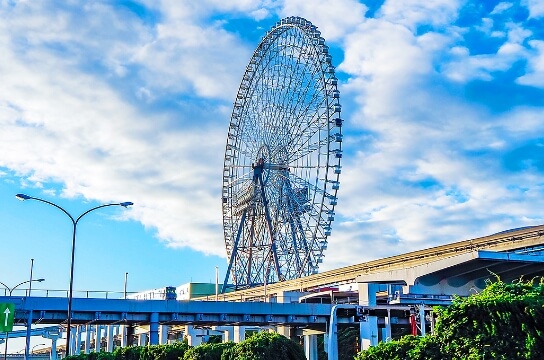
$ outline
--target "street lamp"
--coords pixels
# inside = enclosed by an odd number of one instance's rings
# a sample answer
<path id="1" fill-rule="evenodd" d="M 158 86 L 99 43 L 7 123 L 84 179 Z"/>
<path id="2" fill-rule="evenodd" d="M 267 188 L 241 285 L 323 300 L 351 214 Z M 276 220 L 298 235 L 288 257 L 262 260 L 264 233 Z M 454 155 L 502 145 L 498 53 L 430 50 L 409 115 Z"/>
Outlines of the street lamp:
<path id="1" fill-rule="evenodd" d="M 66 354 L 69 355 L 69 350 L 71 330 L 72 310 L 73 281 L 75 248 L 76 240 L 76 231 L 79 220 L 87 214 L 93 211 L 104 207 L 113 206 L 118 206 L 127 207 L 133 205 L 133 202 L 110 203 L 97 206 L 90 209 L 84 212 L 75 219 L 74 217 L 63 208 L 56 204 L 46 200 L 34 197 L 24 194 L 17 194 L 16 198 L 21 201 L 28 200 L 36 200 L 48 204 L 57 208 L 66 214 L 72 222 L 73 226 L 73 231 L 71 255 L 70 280 L 68 298 L 67 330 L 66 347 Z"/>
<path id="2" fill-rule="evenodd" d="M 25 281 L 18 284 L 12 287 L 11 288 L 2 282 L 0 282 L 1 285 L 5 287 L 5 289 L 9 292 L 9 296 L 11 297 L 14 290 L 21 285 L 28 283 L 35 282 L 42 282 L 46 280 L 42 278 L 38 279 Z M 4 360 L 6 360 L 7 356 L 7 351 L 9 335 L 9 332 L 6 332 L 5 341 L 5 345 Z"/>
<path id="3" fill-rule="evenodd" d="M 44 346 L 47 344 L 43 343 L 42 344 L 38 344 L 33 346 L 31 352 L 32 355 L 34 353 L 34 349 L 39 346 Z"/>

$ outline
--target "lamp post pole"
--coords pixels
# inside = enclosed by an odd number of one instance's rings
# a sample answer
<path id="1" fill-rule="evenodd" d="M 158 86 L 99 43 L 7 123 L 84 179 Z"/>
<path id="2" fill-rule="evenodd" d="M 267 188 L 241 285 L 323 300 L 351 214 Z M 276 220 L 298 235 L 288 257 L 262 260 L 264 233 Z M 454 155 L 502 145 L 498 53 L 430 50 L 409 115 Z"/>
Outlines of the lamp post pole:
<path id="1" fill-rule="evenodd" d="M 128 276 L 128 272 L 125 272 L 124 287 L 124 299 L 127 299 L 127 286 Z"/>
<path id="2" fill-rule="evenodd" d="M 21 285 L 28 283 L 35 282 L 41 282 L 45 280 L 45 279 L 41 278 L 43 279 L 29 280 L 25 281 L 18 284 L 11 288 L 2 282 L 0 282 L 1 285 L 5 287 L 5 289 L 9 291 L 9 296 L 11 297 L 14 290 Z M 9 332 L 6 332 L 5 337 L 5 343 L 4 360 L 6 360 L 7 356 L 8 341 L 9 337 Z M 29 324 L 26 325 L 29 326 Z"/>
<path id="3" fill-rule="evenodd" d="M 84 212 L 75 219 L 70 213 L 60 206 L 49 201 L 24 194 L 17 194 L 16 198 L 21 201 L 28 200 L 34 200 L 48 204 L 59 209 L 69 217 L 73 224 L 71 256 L 70 274 L 68 298 L 67 323 L 66 352 L 66 356 L 70 354 L 70 345 L 72 314 L 73 283 L 74 264 L 77 226 L 79 220 L 87 214 L 93 211 L 104 207 L 117 206 L 127 207 L 134 204 L 130 202 L 112 203 L 100 205 L 92 208 Z"/>
<path id="4" fill-rule="evenodd" d="M 30 296 L 32 287 L 33 270 L 34 260 L 32 257 L 31 261 L 30 272 L 29 287 L 28 291 L 27 296 Z"/>
<path id="5" fill-rule="evenodd" d="M 31 352 L 31 354 L 34 354 L 34 349 L 39 346 L 44 346 L 47 344 L 43 343 L 42 344 L 38 344 L 33 346 Z"/>

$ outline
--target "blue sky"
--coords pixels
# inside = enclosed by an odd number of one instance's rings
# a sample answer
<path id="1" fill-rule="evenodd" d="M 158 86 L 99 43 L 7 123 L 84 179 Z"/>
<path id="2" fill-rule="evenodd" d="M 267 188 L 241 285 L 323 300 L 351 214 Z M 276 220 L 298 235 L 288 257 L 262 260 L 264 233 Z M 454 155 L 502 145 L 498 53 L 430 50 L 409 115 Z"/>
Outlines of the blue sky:
<path id="1" fill-rule="evenodd" d="M 85 216 L 78 228 L 74 289 L 123 291 L 124 273 L 129 272 L 128 290 L 135 291 L 193 281 L 214 281 L 216 265 L 223 279 L 227 263 L 222 232 L 221 183 L 224 148 L 232 104 L 247 62 L 266 30 L 284 16 L 302 16 L 317 25 L 331 48 L 339 78 L 344 122 L 344 154 L 337 216 L 321 270 L 329 269 L 513 228 L 544 223 L 544 134 L 544 4 L 539 0 L 514 1 L 396 0 L 392 1 L 316 0 L 252 1 L 248 0 L 150 1 L 0 1 L 0 222 L 3 259 L 0 263 L 1 281 L 11 286 L 29 278 L 30 259 L 34 258 L 34 276 L 47 278 L 38 288 L 67 289 L 72 224 L 60 211 L 39 202 L 18 202 L 13 195 L 22 192 L 60 204 L 75 216 L 100 203 L 134 201 L 132 209 L 106 208 Z"/>

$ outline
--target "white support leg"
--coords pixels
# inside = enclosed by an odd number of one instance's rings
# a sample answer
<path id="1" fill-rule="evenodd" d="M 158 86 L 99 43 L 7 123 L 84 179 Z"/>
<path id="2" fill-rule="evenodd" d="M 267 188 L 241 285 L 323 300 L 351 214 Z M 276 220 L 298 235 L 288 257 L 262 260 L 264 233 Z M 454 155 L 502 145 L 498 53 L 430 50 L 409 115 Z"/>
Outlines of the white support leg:
<path id="1" fill-rule="evenodd" d="M 112 352 L 113 350 L 113 336 L 114 326 L 112 325 L 108 325 L 107 328 L 107 340 L 106 351 L 108 352 Z"/>
<path id="2" fill-rule="evenodd" d="M 85 354 L 89 354 L 90 352 L 90 346 L 92 329 L 92 325 L 86 325 L 85 328 L 85 339 L 84 352 Z"/>
<path id="3" fill-rule="evenodd" d="M 139 336 L 138 341 L 138 345 L 141 346 L 146 346 L 147 344 L 147 338 L 148 334 L 146 333 L 141 333 Z"/>
<path id="4" fill-rule="evenodd" d="M 383 339 L 384 342 L 387 342 L 392 340 L 392 332 L 391 313 L 390 309 L 387 309 L 387 316 L 385 319 L 385 333 Z"/>
<path id="5" fill-rule="evenodd" d="M 233 330 L 233 334 L 234 342 L 238 343 L 244 341 L 245 339 L 245 331 L 246 327 L 244 326 L 234 326 Z"/>
<path id="6" fill-rule="evenodd" d="M 423 304 L 422 303 L 419 307 L 419 315 L 421 330 L 421 336 L 425 336 L 426 334 L 426 329 L 425 312 L 425 308 Z"/>
<path id="7" fill-rule="evenodd" d="M 304 347 L 306 358 L 308 360 L 318 360 L 317 335 L 305 335 L 304 338 Z"/>
<path id="8" fill-rule="evenodd" d="M 162 344 L 167 344 L 168 342 L 168 333 L 170 329 L 170 326 L 166 325 L 160 325 L 159 328 L 159 343 Z"/>
<path id="9" fill-rule="evenodd" d="M 121 325 L 120 327 L 121 343 L 121 347 L 126 347 L 127 345 L 127 332 L 126 330 L 127 326 L 125 325 Z"/>
<path id="10" fill-rule="evenodd" d="M 77 326 L 71 329 L 71 334 L 69 348 L 69 353 L 70 355 L 74 355 L 78 353 L 76 353 L 77 333 Z"/>
<path id="11" fill-rule="evenodd" d="M 102 326 L 97 324 L 95 327 L 96 327 L 95 336 L 95 345 L 94 349 L 96 353 L 99 353 L 101 349 L 101 344 L 102 330 Z"/>
<path id="12" fill-rule="evenodd" d="M 80 354 L 81 351 L 82 333 L 84 331 L 85 327 L 81 325 L 77 325 L 79 326 L 76 326 L 76 339 L 75 348 L 73 354 L 76 355 Z"/>
<path id="13" fill-rule="evenodd" d="M 378 343 L 378 320 L 376 316 L 368 316 L 366 321 L 360 322 L 360 329 L 361 349 L 363 350 L 367 349 L 371 346 L 376 346 Z M 372 283 L 358 283 L 359 301 L 359 305 L 366 306 L 377 306 L 376 295 L 380 285 Z"/>
<path id="14" fill-rule="evenodd" d="M 51 335 L 51 345 L 50 360 L 56 360 L 57 358 L 57 345 L 58 335 Z"/>

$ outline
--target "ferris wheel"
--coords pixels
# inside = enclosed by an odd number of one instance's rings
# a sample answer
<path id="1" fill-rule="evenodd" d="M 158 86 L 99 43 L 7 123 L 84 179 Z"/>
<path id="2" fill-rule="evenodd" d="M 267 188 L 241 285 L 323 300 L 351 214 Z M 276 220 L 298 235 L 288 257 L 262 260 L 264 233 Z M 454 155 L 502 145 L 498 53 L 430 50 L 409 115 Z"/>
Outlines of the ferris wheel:
<path id="1" fill-rule="evenodd" d="M 223 287 L 223 293 L 230 282 L 236 289 L 245 288 L 293 279 L 317 273 L 328 244 L 327 237 L 331 235 L 331 225 L 334 220 L 342 155 L 342 129 L 341 108 L 334 67 L 324 38 L 312 23 L 300 17 L 288 17 L 276 23 L 260 42 L 246 68 L 235 100 L 229 127 L 224 160 L 222 202 L 224 235 L 227 254 L 228 267 Z"/>

